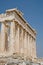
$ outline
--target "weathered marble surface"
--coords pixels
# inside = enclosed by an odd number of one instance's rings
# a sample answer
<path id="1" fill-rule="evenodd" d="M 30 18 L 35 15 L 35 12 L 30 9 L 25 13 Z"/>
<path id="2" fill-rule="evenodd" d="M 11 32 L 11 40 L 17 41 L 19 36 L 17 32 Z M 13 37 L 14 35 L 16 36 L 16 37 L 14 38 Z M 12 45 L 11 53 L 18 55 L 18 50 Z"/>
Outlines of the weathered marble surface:
<path id="1" fill-rule="evenodd" d="M 0 57 L 0 65 L 41 65 L 39 63 L 26 60 L 23 60 L 19 58 L 17 59 L 15 59 L 11 57 Z"/>
<path id="2" fill-rule="evenodd" d="M 36 32 L 26 21 L 23 17 L 22 13 L 17 9 L 9 9 L 11 10 L 7 10 L 6 13 L 2 14 L 0 14 L 0 21 L 1 25 L 0 34 L 0 57 L 3 56 L 1 57 L 7 57 L 15 55 L 14 56 L 14 58 L 16 58 L 20 57 L 21 59 L 28 60 L 35 60 L 33 59 L 37 58 L 36 51 Z M 7 60 L 7 58 L 6 58 L 6 62 L 10 61 L 9 62 L 11 61 Z M 13 60 L 12 58 L 11 60 Z M 1 60 L 0 59 L 0 61 L 1 61 Z M 5 59 L 5 58 L 4 58 L 4 59 Z"/>

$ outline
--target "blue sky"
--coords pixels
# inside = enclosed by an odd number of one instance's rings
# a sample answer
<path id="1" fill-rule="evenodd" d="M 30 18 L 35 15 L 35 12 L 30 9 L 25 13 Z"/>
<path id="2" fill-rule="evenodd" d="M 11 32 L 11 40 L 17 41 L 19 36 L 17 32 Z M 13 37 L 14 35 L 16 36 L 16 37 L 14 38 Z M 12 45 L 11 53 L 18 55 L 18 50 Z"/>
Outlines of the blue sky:
<path id="1" fill-rule="evenodd" d="M 37 56 L 39 57 L 43 57 L 43 28 L 42 30 L 43 26 L 43 0 L 0 0 L 0 14 L 5 12 L 6 9 L 14 8 L 18 8 L 20 10 L 24 13 L 24 17 L 31 26 L 36 29 L 37 33 L 36 45 L 37 49 Z"/>

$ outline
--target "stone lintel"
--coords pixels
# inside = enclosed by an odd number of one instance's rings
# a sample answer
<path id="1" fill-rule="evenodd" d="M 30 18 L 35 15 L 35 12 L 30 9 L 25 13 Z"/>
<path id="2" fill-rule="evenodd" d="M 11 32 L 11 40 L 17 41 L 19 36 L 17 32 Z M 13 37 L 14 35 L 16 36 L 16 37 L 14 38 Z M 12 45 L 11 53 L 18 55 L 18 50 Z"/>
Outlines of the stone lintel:
<path id="1" fill-rule="evenodd" d="M 10 21 L 15 19 L 15 17 L 11 15 L 12 16 L 8 16 L 1 18 L 0 16 L 0 22 Z"/>

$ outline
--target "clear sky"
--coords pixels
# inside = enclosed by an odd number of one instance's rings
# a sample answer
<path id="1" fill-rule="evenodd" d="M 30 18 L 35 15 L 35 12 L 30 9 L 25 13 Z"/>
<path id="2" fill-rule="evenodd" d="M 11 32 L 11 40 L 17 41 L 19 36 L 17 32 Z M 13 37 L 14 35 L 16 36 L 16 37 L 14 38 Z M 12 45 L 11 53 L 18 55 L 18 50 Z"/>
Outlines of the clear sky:
<path id="1" fill-rule="evenodd" d="M 0 0 L 0 14 L 5 12 L 6 9 L 14 8 L 18 8 L 20 10 L 24 13 L 24 17 L 31 26 L 36 29 L 37 33 L 36 45 L 37 49 L 37 56 L 39 57 L 43 57 L 43 0 Z"/>

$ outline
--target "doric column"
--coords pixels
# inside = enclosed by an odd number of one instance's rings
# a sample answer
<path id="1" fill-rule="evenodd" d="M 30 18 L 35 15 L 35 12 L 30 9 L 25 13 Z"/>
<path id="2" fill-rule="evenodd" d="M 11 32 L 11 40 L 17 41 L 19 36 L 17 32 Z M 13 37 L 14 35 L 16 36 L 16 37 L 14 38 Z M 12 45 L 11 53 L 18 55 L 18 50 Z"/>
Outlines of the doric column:
<path id="1" fill-rule="evenodd" d="M 30 48 L 29 46 L 30 50 L 30 56 L 29 56 L 31 60 L 31 50 L 32 52 L 31 43 L 31 38 L 32 40 L 31 35 L 29 35 L 29 44 Z"/>
<path id="2" fill-rule="evenodd" d="M 21 45 L 22 43 L 21 52 L 22 56 L 24 56 L 24 49 L 23 38 L 23 30 L 22 28 L 21 37 Z"/>
<path id="3" fill-rule="evenodd" d="M 30 58 L 30 37 L 28 33 L 28 47 L 27 45 L 28 49 L 28 58 Z"/>
<path id="4" fill-rule="evenodd" d="M 16 28 L 15 33 L 15 51 L 18 56 L 19 54 L 19 27 L 18 23 L 16 23 L 16 27 L 15 30 Z"/>
<path id="5" fill-rule="evenodd" d="M 12 53 L 10 54 L 15 53 L 15 21 L 12 21 L 10 27 L 10 39 L 9 50 L 10 51 L 9 54 L 10 52 Z"/>
<path id="6" fill-rule="evenodd" d="M 37 58 L 36 53 L 36 39 L 34 39 L 34 43 L 35 53 L 35 58 Z"/>
<path id="7" fill-rule="evenodd" d="M 33 44 L 32 37 L 31 35 L 31 59 L 33 55 L 32 52 L 32 47 L 33 46 L 32 42 Z"/>
<path id="8" fill-rule="evenodd" d="M 5 35 L 6 35 L 5 38 L 5 51 L 8 51 L 8 26 L 6 26 Z"/>
<path id="9" fill-rule="evenodd" d="M 26 60 L 27 56 L 27 33 L 28 32 L 24 31 L 24 57 Z"/>
<path id="10" fill-rule="evenodd" d="M 24 28 L 20 27 L 20 56 L 24 57 L 23 56 L 23 52 L 24 54 L 23 47 L 23 29 Z"/>
<path id="11" fill-rule="evenodd" d="M 33 39 L 33 58 L 36 58 L 36 42 L 34 38 Z"/>
<path id="12" fill-rule="evenodd" d="M 1 51 L 4 52 L 5 50 L 6 38 L 6 28 L 5 23 L 2 23 L 1 28 Z"/>

